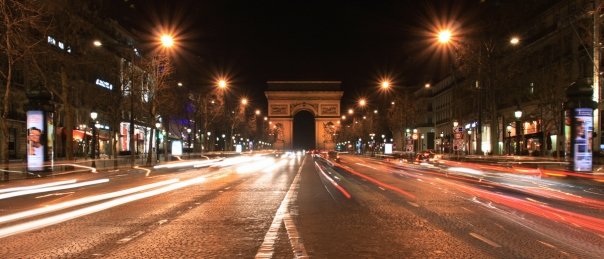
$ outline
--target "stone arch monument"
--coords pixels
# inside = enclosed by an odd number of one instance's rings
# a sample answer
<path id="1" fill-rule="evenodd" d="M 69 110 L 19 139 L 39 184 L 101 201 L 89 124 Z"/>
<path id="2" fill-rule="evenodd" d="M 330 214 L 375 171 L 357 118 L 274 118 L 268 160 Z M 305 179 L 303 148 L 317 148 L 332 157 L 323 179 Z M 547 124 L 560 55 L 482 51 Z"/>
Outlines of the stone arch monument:
<path id="1" fill-rule="evenodd" d="M 268 102 L 268 116 L 271 123 L 270 128 L 275 136 L 275 141 L 274 145 L 275 149 L 287 150 L 292 148 L 293 132 L 293 118 L 299 111 L 308 111 L 315 117 L 315 147 L 318 149 L 335 150 L 335 134 L 339 126 L 340 114 L 340 104 L 343 93 L 341 90 L 341 81 L 268 81 L 268 90 L 264 92 Z"/>

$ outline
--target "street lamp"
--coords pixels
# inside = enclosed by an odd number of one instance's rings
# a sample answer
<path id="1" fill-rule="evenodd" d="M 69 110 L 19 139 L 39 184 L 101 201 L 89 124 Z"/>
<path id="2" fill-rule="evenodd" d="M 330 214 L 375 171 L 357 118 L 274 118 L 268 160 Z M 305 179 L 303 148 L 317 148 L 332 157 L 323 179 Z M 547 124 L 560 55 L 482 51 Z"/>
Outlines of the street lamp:
<path id="1" fill-rule="evenodd" d="M 224 79 L 220 79 L 218 82 L 218 84 L 219 88 L 224 89 L 227 87 L 227 81 Z"/>
<path id="2" fill-rule="evenodd" d="M 367 103 L 366 99 L 362 98 L 359 100 L 359 106 L 364 107 Z"/>
<path id="3" fill-rule="evenodd" d="M 188 150 L 189 156 L 189 160 L 191 157 L 191 151 L 192 147 L 191 138 L 191 128 L 187 128 L 188 138 L 188 144 L 189 152 Z"/>
<path id="4" fill-rule="evenodd" d="M 245 104 L 246 106 L 248 102 L 247 98 L 242 98 L 241 100 L 241 104 L 245 106 Z"/>
<path id="5" fill-rule="evenodd" d="M 256 111 L 255 109 L 255 114 L 258 115 L 262 114 L 261 113 L 261 112 L 258 108 Z"/>
<path id="6" fill-rule="evenodd" d="M 451 137 L 455 138 L 451 141 L 453 141 L 451 148 L 451 152 L 454 153 L 460 148 L 457 145 L 457 137 L 456 133 L 458 125 L 459 125 L 458 121 L 453 121 L 453 130 L 452 132 L 453 136 Z"/>
<path id="7" fill-rule="evenodd" d="M 440 150 L 441 154 L 444 153 L 444 132 L 441 132 L 440 135 Z"/>
<path id="8" fill-rule="evenodd" d="M 383 89 L 387 89 L 390 88 L 390 82 L 388 81 L 383 81 L 381 84 L 381 88 Z"/>
<path id="9" fill-rule="evenodd" d="M 438 40 L 439 42 L 444 44 L 449 42 L 451 39 L 452 38 L 452 34 L 450 30 L 443 30 L 438 33 Z"/>
<path id="10" fill-rule="evenodd" d="M 522 115 L 522 111 L 519 106 L 517 106 L 517 110 L 514 112 L 514 116 L 516 119 L 515 123 L 516 125 L 516 155 L 520 155 L 520 146 L 521 138 L 520 134 L 522 131 L 522 127 L 520 119 L 521 119 Z"/>
<path id="11" fill-rule="evenodd" d="M 513 45 L 517 45 L 519 43 L 520 39 L 517 37 L 513 37 L 510 39 L 510 43 Z"/>
<path id="12" fill-rule="evenodd" d="M 468 149 L 468 154 L 472 154 L 471 150 L 472 146 L 472 130 L 468 130 L 468 132 L 467 130 L 469 138 Z"/>
<path id="13" fill-rule="evenodd" d="M 90 113 L 90 117 L 92 120 L 92 135 L 91 154 L 92 162 L 91 166 L 94 168 L 96 168 L 96 162 L 95 164 L 96 154 L 96 133 L 95 120 L 97 119 L 98 115 L 98 113 L 93 111 L 93 112 Z"/>
<path id="14" fill-rule="evenodd" d="M 511 155 L 511 131 L 512 127 L 513 126 L 509 125 L 507 127 L 508 138 L 508 142 L 507 140 L 508 146 L 507 151 L 508 155 Z"/>
<path id="15" fill-rule="evenodd" d="M 418 131 L 417 129 L 413 129 L 412 140 L 413 138 L 414 144 L 413 142 L 414 146 L 414 150 L 415 148 L 418 152 L 419 151 L 419 147 L 418 144 L 419 146 L 418 133 L 417 135 Z"/>
<path id="16" fill-rule="evenodd" d="M 160 142 L 159 133 L 161 127 L 161 123 L 160 122 L 156 122 L 155 124 L 156 130 L 156 162 L 158 163 L 160 160 L 160 153 L 159 146 Z"/>
<path id="17" fill-rule="evenodd" d="M 174 39 L 171 35 L 165 34 L 163 34 L 160 38 L 161 43 L 163 47 L 170 48 L 174 45 Z"/>
<path id="18" fill-rule="evenodd" d="M 350 115 L 354 114 L 354 110 L 351 108 L 349 109 L 348 110 L 348 114 Z"/>

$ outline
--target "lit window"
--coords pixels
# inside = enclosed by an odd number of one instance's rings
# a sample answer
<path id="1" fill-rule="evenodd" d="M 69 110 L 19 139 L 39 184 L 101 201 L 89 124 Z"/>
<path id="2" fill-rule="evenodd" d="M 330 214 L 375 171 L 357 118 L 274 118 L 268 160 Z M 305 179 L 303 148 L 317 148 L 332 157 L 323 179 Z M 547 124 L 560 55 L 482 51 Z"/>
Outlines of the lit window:
<path id="1" fill-rule="evenodd" d="M 59 41 L 58 43 L 58 47 L 61 49 L 64 49 L 64 44 L 63 43 Z"/>
<path id="2" fill-rule="evenodd" d="M 113 85 L 108 82 L 105 81 L 100 79 L 96 79 L 96 85 L 100 86 L 107 89 L 111 90 L 113 89 Z"/>

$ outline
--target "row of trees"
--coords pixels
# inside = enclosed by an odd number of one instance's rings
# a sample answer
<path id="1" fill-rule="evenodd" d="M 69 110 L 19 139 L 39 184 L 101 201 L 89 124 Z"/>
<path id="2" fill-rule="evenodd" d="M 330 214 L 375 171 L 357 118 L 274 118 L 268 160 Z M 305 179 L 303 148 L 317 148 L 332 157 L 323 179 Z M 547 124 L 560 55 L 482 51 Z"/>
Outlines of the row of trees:
<path id="1" fill-rule="evenodd" d="M 486 3 L 481 6 L 482 13 L 489 17 L 481 16 L 474 22 L 483 26 L 473 26 L 468 24 L 457 32 L 457 38 L 446 48 L 455 59 L 452 73 L 457 77 L 454 97 L 459 103 L 453 105 L 453 119 L 464 121 L 478 121 L 478 134 L 484 124 L 490 125 L 491 146 L 494 150 L 502 138 L 506 136 L 506 125 L 510 124 L 515 128 L 513 111 L 519 108 L 523 111 L 523 121 L 539 121 L 542 135 L 541 154 L 545 154 L 550 149 L 549 134 L 562 134 L 562 118 L 563 104 L 566 100 L 565 89 L 574 82 L 591 76 L 593 64 L 589 58 L 592 47 L 590 28 L 593 24 L 589 14 L 593 9 L 566 9 L 565 5 L 553 5 L 547 1 L 512 1 L 495 5 Z M 482 146 L 478 143 L 476 152 L 480 153 Z M 475 141 L 481 144 L 480 133 Z M 517 41 L 511 42 L 512 37 L 517 37 Z M 524 11 L 518 12 L 520 5 Z"/>
<path id="2" fill-rule="evenodd" d="M 0 15 L 2 19 L 0 26 L 0 75 L 2 102 L 0 109 L 0 160 L 8 167 L 9 120 L 25 121 L 25 110 L 35 105 L 55 111 L 55 126 L 63 128 L 62 137 L 55 145 L 55 154 L 70 160 L 74 157 L 72 129 L 79 125 L 92 125 L 89 115 L 91 111 L 99 112 L 98 120 L 109 127 L 109 145 L 113 156 L 119 155 L 118 146 L 120 137 L 130 139 L 129 150 L 134 151 L 138 138 L 135 134 L 135 124 L 150 130 L 149 136 L 155 136 L 155 123 L 161 121 L 163 129 L 173 138 L 181 138 L 188 127 L 203 133 L 210 131 L 221 132 L 248 138 L 259 134 L 255 129 L 256 118 L 242 105 L 228 110 L 224 91 L 217 90 L 215 86 L 199 87 L 178 87 L 174 79 L 174 67 L 168 49 L 164 49 L 155 44 L 137 44 L 133 37 L 113 21 L 104 19 L 97 10 L 103 10 L 101 1 L 75 2 L 66 0 L 48 1 L 18 0 L 0 0 Z M 119 131 L 121 122 L 130 122 L 129 136 L 123 136 Z M 108 83 L 105 88 L 94 85 L 98 79 Z M 214 147 L 209 143 L 198 141 L 197 150 L 204 144 Z M 134 164 L 135 154 L 131 151 L 131 163 Z M 147 155 L 147 163 L 152 164 L 152 157 Z M 148 141 L 148 150 L 152 150 L 152 141 Z M 33 100 L 43 100 L 37 105 Z M 197 137 L 197 131 L 191 135 Z"/>
<path id="3" fill-rule="evenodd" d="M 374 105 L 359 107 L 351 114 L 347 115 L 346 119 L 342 120 L 340 128 L 337 134 L 336 143 L 356 140 L 360 138 L 366 141 L 370 138 L 370 134 L 375 134 L 379 139 L 383 134 L 394 140 L 394 142 L 399 149 L 403 147 L 406 129 L 412 128 L 417 125 L 419 116 L 420 105 L 425 105 L 414 98 L 411 88 L 404 88 L 400 89 L 392 89 L 387 95 L 383 96 L 375 97 Z"/>

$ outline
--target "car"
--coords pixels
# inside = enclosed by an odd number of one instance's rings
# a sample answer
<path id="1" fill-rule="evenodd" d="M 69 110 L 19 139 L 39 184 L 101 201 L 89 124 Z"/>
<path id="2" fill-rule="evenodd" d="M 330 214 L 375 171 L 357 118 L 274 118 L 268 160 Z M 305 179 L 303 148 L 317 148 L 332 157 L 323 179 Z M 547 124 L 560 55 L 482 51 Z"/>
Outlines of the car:
<path id="1" fill-rule="evenodd" d="M 437 160 L 440 159 L 441 155 L 439 154 L 437 154 L 431 151 L 425 151 L 418 153 L 415 158 L 415 161 L 418 162 L 432 162 Z"/>
<path id="2" fill-rule="evenodd" d="M 328 154 L 328 158 L 334 160 L 336 162 L 340 162 L 340 159 L 339 152 L 335 151 L 329 151 Z"/>

